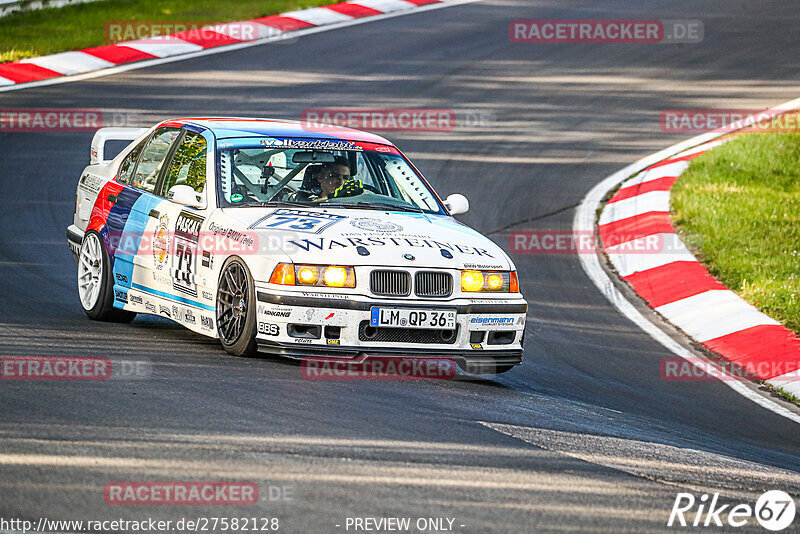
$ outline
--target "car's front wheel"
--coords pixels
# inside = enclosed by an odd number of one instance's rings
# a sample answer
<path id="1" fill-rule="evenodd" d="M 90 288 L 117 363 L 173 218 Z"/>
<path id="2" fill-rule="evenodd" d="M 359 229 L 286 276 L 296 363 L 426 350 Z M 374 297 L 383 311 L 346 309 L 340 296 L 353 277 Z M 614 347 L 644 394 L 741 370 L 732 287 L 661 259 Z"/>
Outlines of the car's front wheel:
<path id="1" fill-rule="evenodd" d="M 253 279 L 247 267 L 239 257 L 231 257 L 225 263 L 222 268 L 218 285 L 216 305 L 217 309 L 217 325 L 218 335 L 223 346 L 228 353 L 238 356 L 246 356 L 253 355 L 257 350 L 257 344 L 255 339 L 256 329 L 256 315 L 255 292 Z"/>
<path id="2" fill-rule="evenodd" d="M 108 253 L 99 234 L 90 230 L 83 238 L 78 257 L 77 282 L 79 296 L 82 307 L 89 318 L 100 321 L 128 322 L 135 318 L 136 313 L 118 309 L 113 307 L 114 296 L 110 262 Z"/>

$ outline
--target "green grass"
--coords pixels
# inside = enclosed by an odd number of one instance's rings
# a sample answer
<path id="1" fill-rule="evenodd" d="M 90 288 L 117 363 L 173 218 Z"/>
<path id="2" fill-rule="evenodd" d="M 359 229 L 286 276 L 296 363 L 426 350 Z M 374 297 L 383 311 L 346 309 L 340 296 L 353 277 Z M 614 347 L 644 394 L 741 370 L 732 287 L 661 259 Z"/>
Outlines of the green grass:
<path id="1" fill-rule="evenodd" d="M 337 0 L 262 0 L 256 1 L 234 0 L 152 0 L 108 0 L 98 2 L 12 14 L 0 19 L 0 63 L 32 57 L 108 44 L 104 31 L 106 23 L 110 21 L 211 21 L 224 22 L 256 18 L 292 10 L 331 4 Z"/>
<path id="2" fill-rule="evenodd" d="M 748 133 L 696 158 L 681 176 L 672 191 L 672 216 L 684 241 L 713 275 L 747 301 L 794 331 L 800 333 L 800 192 L 800 134 L 782 133 Z"/>

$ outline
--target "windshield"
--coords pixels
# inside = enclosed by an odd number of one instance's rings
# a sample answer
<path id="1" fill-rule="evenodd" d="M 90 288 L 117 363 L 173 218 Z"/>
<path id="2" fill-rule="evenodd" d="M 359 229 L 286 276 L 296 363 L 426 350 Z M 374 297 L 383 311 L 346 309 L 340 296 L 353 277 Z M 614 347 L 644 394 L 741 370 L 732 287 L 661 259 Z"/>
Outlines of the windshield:
<path id="1" fill-rule="evenodd" d="M 432 190 L 399 153 L 364 149 L 351 143 L 310 140 L 248 139 L 223 140 L 218 143 L 219 199 L 221 207 L 262 205 L 266 203 L 318 206 L 384 209 L 445 214 Z M 346 149 L 330 149 L 331 145 Z M 386 146 L 376 148 L 390 150 Z M 282 144 L 293 146 L 286 149 Z"/>

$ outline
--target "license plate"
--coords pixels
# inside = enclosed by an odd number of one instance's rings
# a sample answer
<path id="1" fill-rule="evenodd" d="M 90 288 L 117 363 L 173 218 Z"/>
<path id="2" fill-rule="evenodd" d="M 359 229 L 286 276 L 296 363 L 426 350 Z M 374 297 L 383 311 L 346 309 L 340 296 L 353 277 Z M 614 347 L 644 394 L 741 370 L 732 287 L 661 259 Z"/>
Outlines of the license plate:
<path id="1" fill-rule="evenodd" d="M 374 327 L 387 327 L 431 329 L 451 330 L 455 328 L 456 320 L 456 312 L 452 310 L 422 309 L 411 309 L 376 307 L 372 307 L 370 324 Z"/>

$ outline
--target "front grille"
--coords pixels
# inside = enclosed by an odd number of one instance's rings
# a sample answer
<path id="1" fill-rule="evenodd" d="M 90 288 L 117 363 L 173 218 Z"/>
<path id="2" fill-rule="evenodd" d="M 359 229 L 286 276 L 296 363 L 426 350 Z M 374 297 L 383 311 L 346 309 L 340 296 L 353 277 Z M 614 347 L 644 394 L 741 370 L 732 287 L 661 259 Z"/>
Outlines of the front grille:
<path id="1" fill-rule="evenodd" d="M 415 278 L 415 292 L 418 297 L 446 297 L 450 296 L 452 292 L 453 280 L 452 275 L 448 273 L 428 271 L 421 271 L 416 273 Z"/>
<path id="2" fill-rule="evenodd" d="M 458 335 L 458 324 L 454 330 L 414 329 L 383 327 L 374 327 L 370 326 L 370 322 L 365 320 L 360 322 L 359 329 L 359 340 L 362 341 L 379 343 L 384 342 L 407 343 L 434 344 L 440 344 L 451 345 L 456 342 Z"/>
<path id="3" fill-rule="evenodd" d="M 410 295 L 411 285 L 411 278 L 409 273 L 405 271 L 383 270 L 373 270 L 370 275 L 370 289 L 373 294 L 385 296 L 406 296 Z"/>

